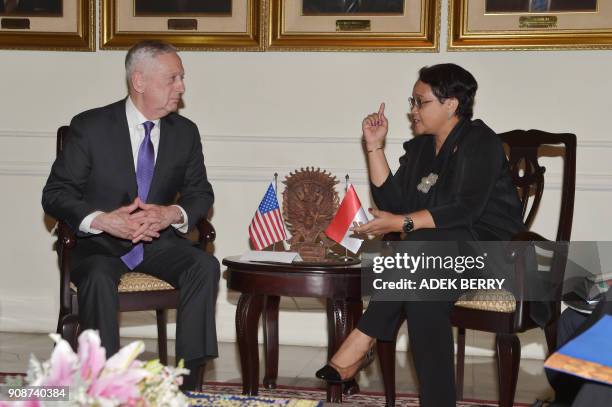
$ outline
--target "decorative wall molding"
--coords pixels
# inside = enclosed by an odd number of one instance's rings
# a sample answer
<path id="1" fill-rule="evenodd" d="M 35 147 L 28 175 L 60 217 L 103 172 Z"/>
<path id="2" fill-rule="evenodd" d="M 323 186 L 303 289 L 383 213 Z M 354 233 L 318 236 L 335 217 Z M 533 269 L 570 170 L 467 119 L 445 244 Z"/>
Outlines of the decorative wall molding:
<path id="1" fill-rule="evenodd" d="M 201 134 L 202 140 L 206 143 L 255 143 L 264 144 L 268 143 L 299 144 L 340 144 L 357 145 L 361 144 L 361 140 L 357 137 L 306 136 L 305 137 L 297 136 L 281 136 L 247 135 L 223 135 Z M 40 131 L 2 130 L 0 130 L 0 139 L 50 138 L 56 139 L 56 132 Z M 398 145 L 402 144 L 405 140 L 397 139 L 388 139 L 386 144 Z"/>
<path id="2" fill-rule="evenodd" d="M 283 181 L 285 176 L 299 168 L 293 167 L 261 167 L 239 166 L 225 166 L 207 165 L 208 176 L 211 181 L 232 182 L 269 182 L 276 172 L 279 176 L 279 182 Z M 355 169 L 343 168 L 325 167 L 324 169 L 336 176 L 340 183 L 344 183 L 346 173 L 350 178 L 350 182 L 356 184 L 365 184 L 370 182 L 367 179 L 367 170 L 363 168 Z"/>
<path id="3" fill-rule="evenodd" d="M 212 135 L 202 135 L 202 139 L 206 142 L 244 143 L 264 143 L 301 144 L 336 144 L 359 145 L 361 144 L 361 140 L 359 136 L 352 137 L 312 136 L 285 136 L 281 137 L 277 136 L 266 136 L 254 135 L 242 136 L 234 135 L 230 136 Z M 406 140 L 394 139 L 388 139 L 387 144 L 401 144 Z"/>
<path id="4" fill-rule="evenodd" d="M 275 172 L 279 174 L 279 181 L 283 180 L 284 176 L 297 169 L 295 167 L 233 166 L 207 165 L 208 177 L 211 182 L 238 182 L 243 183 L 260 182 L 270 182 Z M 0 176 L 34 176 L 47 177 L 52 163 L 39 161 L 14 161 L 0 160 Z M 612 174 L 600 173 L 582 173 L 577 173 L 576 186 L 576 191 L 612 191 Z M 328 167 L 323 168 L 335 175 L 342 184 L 345 174 L 349 174 L 351 183 L 359 185 L 368 184 L 367 171 L 363 168 L 345 168 Z M 547 173 L 546 178 L 546 189 L 559 190 L 561 185 L 561 173 Z"/>
<path id="5" fill-rule="evenodd" d="M 51 162 L 33 161 L 12 161 L 0 160 L 0 175 L 5 176 L 48 176 L 51 168 Z"/>
<path id="6" fill-rule="evenodd" d="M 612 148 L 612 141 L 600 140 L 584 140 L 578 139 L 577 142 L 577 146 L 579 149 L 582 148 L 586 148 L 593 149 L 591 148 L 600 149 L 608 149 Z"/>
<path id="7" fill-rule="evenodd" d="M 0 130 L 0 139 L 7 138 L 56 138 L 56 132 L 40 131 L 34 131 L 12 130 Z"/>
<path id="8" fill-rule="evenodd" d="M 246 143 L 269 144 L 330 144 L 359 145 L 361 141 L 357 138 L 316 136 L 302 137 L 291 136 L 285 137 L 253 135 L 244 136 L 235 135 L 203 135 L 204 143 L 231 143 L 242 144 Z M 268 182 L 276 171 L 282 179 L 296 167 L 246 166 L 215 165 L 207 164 L 210 179 L 214 182 Z M 0 160 L 0 176 L 48 176 L 52 162 L 36 161 Z M 578 172 L 576 191 L 612 191 L 612 173 L 585 173 Z M 15 140 L 36 139 L 55 140 L 55 132 L 41 131 L 0 130 L 0 152 L 3 140 Z M 353 183 L 363 185 L 368 184 L 366 168 L 357 168 L 327 167 L 326 169 L 337 177 L 343 183 L 345 174 L 349 174 Z M 579 140 L 579 149 L 612 149 L 612 141 L 602 140 Z M 547 189 L 560 189 L 561 174 L 550 172 L 547 176 Z M 388 139 L 388 145 L 401 145 L 404 140 Z"/>
<path id="9" fill-rule="evenodd" d="M 297 144 L 341 144 L 354 145 L 362 144 L 359 136 L 351 137 L 323 136 L 269 136 L 253 134 L 249 135 L 230 135 L 208 134 L 201 134 L 202 140 L 207 143 L 259 143 L 263 144 L 270 143 Z M 12 130 L 0 130 L 0 140 L 4 138 L 56 138 L 56 131 L 34 131 Z M 578 149 L 612 149 L 612 141 L 605 140 L 583 139 L 578 138 Z M 388 138 L 387 144 L 394 145 L 401 145 L 407 139 Z"/>

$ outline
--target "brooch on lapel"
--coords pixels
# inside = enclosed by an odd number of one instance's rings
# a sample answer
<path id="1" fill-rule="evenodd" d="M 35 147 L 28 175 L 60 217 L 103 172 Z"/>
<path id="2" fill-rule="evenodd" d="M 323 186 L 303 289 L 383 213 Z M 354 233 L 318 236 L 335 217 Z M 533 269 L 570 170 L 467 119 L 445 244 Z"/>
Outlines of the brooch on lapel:
<path id="1" fill-rule="evenodd" d="M 421 182 L 417 185 L 417 190 L 423 193 L 428 193 L 432 186 L 433 187 L 436 183 L 438 178 L 438 174 L 431 173 L 427 176 L 421 178 Z"/>

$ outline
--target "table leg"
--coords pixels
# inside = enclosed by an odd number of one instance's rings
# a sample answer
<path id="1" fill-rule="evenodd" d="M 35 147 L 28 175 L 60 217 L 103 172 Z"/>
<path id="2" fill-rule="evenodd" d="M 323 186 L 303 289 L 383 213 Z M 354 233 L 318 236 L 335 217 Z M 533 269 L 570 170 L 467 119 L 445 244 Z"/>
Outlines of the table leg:
<path id="1" fill-rule="evenodd" d="M 356 315 L 357 305 L 354 300 L 348 300 L 328 299 L 327 304 L 328 328 L 328 360 L 331 358 L 354 327 L 358 318 Z M 343 386 L 338 384 L 327 384 L 327 401 L 334 403 L 342 403 Z M 359 388 L 355 380 L 343 385 L 345 394 L 354 394 L 359 392 Z"/>
<path id="2" fill-rule="evenodd" d="M 246 294 L 242 293 L 238 302 L 235 321 L 241 364 L 243 387 L 243 395 L 258 395 L 259 371 L 259 363 L 257 333 L 258 324 L 262 310 L 264 298 L 262 295 Z"/>
<path id="3" fill-rule="evenodd" d="M 361 299 L 347 299 L 347 306 L 348 314 L 347 312 L 346 331 L 346 335 L 348 335 L 356 326 L 362 314 L 363 310 L 363 303 Z M 351 395 L 359 393 L 360 389 L 355 379 L 343 385 L 343 395 Z"/>
<path id="4" fill-rule="evenodd" d="M 265 363 L 265 375 L 263 381 L 264 388 L 271 389 L 276 388 L 276 382 L 278 375 L 279 342 L 278 335 L 278 322 L 279 306 L 280 296 L 266 296 L 264 317 L 263 322 L 264 345 Z"/>

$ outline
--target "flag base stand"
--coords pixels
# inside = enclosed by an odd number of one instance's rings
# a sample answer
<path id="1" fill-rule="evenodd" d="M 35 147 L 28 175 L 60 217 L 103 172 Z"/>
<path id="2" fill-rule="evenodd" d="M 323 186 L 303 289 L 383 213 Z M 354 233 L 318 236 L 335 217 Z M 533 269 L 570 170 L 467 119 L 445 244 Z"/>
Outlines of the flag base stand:
<path id="1" fill-rule="evenodd" d="M 347 255 L 343 255 L 335 259 L 337 262 L 341 262 L 354 264 L 360 262 L 360 259 L 357 257 L 351 257 Z"/>

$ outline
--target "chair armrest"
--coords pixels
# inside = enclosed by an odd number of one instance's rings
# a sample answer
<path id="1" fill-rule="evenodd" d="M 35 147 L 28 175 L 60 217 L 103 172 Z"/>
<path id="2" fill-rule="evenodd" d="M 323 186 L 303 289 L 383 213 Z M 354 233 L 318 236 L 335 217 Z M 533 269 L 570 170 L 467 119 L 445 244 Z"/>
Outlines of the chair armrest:
<path id="1" fill-rule="evenodd" d="M 534 242 L 534 246 L 554 253 L 563 256 L 567 256 L 567 242 L 556 241 L 547 239 L 537 233 L 529 231 L 521 232 L 513 236 L 512 240 L 513 244 L 509 245 L 509 255 L 513 258 L 522 253 L 518 253 L 516 249 L 523 249 L 529 247 L 522 242 Z"/>
<path id="2" fill-rule="evenodd" d="M 216 238 L 216 232 L 214 228 L 210 222 L 205 218 L 203 218 L 198 221 L 197 226 L 199 234 L 198 240 L 200 245 L 202 249 L 206 251 L 208 244 L 213 242 Z"/>
<path id="3" fill-rule="evenodd" d="M 76 236 L 68 226 L 68 225 L 60 221 L 57 227 L 57 236 L 58 236 L 56 249 L 58 254 L 58 259 L 60 271 L 60 306 L 62 311 L 68 312 L 71 308 L 70 272 L 70 251 L 76 244 Z"/>
<path id="4" fill-rule="evenodd" d="M 506 248 L 506 254 L 505 252 L 506 259 L 512 262 L 516 262 L 523 255 L 526 248 L 530 246 L 527 242 L 548 242 L 550 241 L 537 233 L 529 231 L 522 231 L 512 236 L 511 240 Z"/>
<path id="5" fill-rule="evenodd" d="M 529 271 L 524 261 L 516 261 L 524 258 L 525 250 L 530 247 L 539 248 L 551 253 L 550 270 L 551 275 L 548 281 L 555 290 L 553 300 L 549 299 L 542 300 L 543 302 L 550 303 L 553 314 L 551 320 L 556 320 L 560 309 L 560 302 L 562 291 L 563 280 L 567 258 L 567 251 L 568 247 L 565 243 L 547 239 L 535 232 L 529 231 L 523 231 L 513 236 L 508 248 L 507 256 L 515 262 L 515 268 L 517 287 L 516 299 L 517 301 L 517 313 L 523 313 L 523 302 L 533 301 L 534 299 L 526 300 L 525 296 L 528 291 L 528 285 L 534 283 L 528 279 L 526 273 Z"/>
<path id="6" fill-rule="evenodd" d="M 76 244 L 76 236 L 68 226 L 66 223 L 59 221 L 57 230 L 58 238 L 58 244 L 63 248 L 73 248 Z"/>

